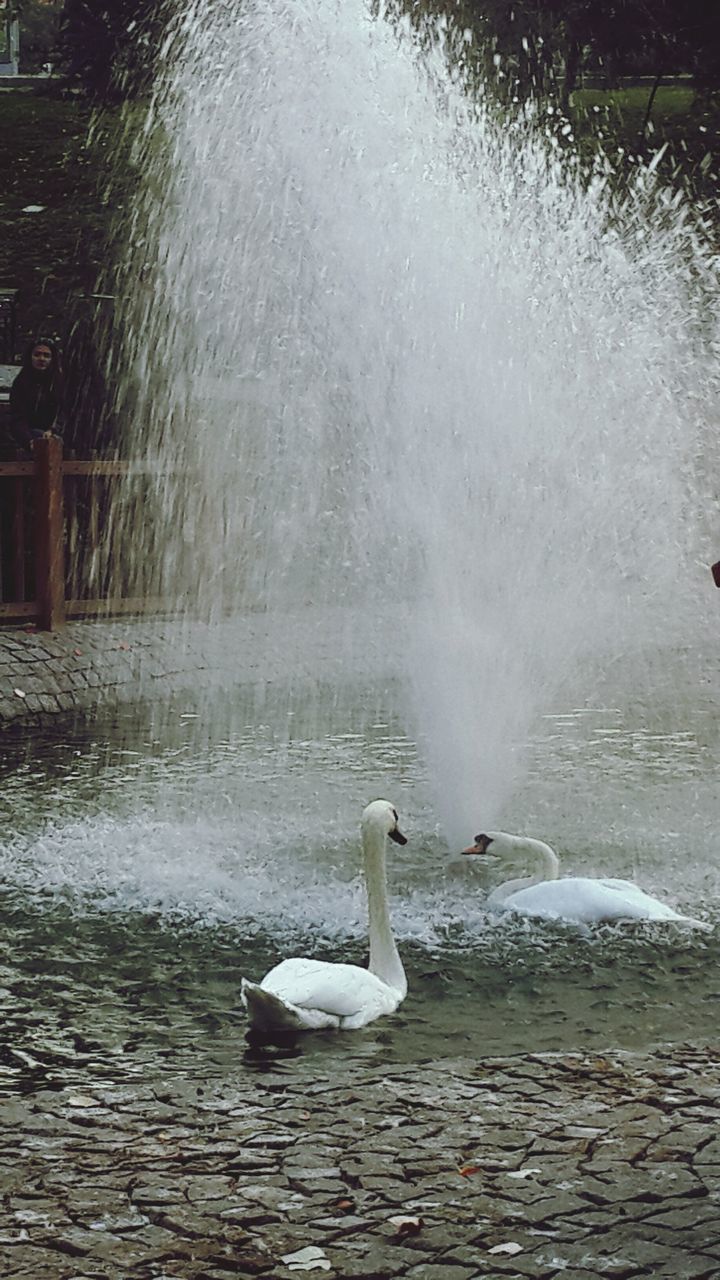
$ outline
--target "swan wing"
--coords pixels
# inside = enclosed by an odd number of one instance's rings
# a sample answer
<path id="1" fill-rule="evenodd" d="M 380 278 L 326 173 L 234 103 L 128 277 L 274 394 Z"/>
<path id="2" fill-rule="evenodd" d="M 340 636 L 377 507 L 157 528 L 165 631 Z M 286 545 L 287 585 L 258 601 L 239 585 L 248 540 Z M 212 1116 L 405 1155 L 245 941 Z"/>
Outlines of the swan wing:
<path id="1" fill-rule="evenodd" d="M 657 920 L 673 920 L 682 921 L 688 919 L 667 904 L 648 894 L 637 886 L 632 884 L 625 885 L 619 882 L 623 887 L 617 892 L 624 905 L 626 918 Z M 616 891 L 611 882 L 609 887 L 611 892 Z"/>
<path id="2" fill-rule="evenodd" d="M 597 882 L 569 878 L 542 882 L 511 894 L 505 901 L 506 908 L 526 914 L 586 924 L 597 923 L 607 917 L 609 890 L 598 890 Z"/>
<path id="3" fill-rule="evenodd" d="M 593 883 L 601 884 L 609 888 L 632 894 L 642 894 L 643 892 L 635 883 L 627 880 L 607 877 L 602 877 Z"/>
<path id="4" fill-rule="evenodd" d="M 686 920 L 683 916 L 665 904 L 647 894 L 631 882 L 622 880 L 569 877 L 554 881 L 547 881 L 517 892 L 507 899 L 505 906 L 523 913 L 587 924 L 616 920 Z"/>
<path id="5" fill-rule="evenodd" d="M 269 972 L 262 980 L 261 987 L 301 1009 L 315 1009 L 342 1019 L 356 1019 L 366 1011 L 372 1010 L 371 1017 L 390 1011 L 399 1004 L 399 994 L 366 969 L 350 964 L 320 961 L 307 958 L 297 958 L 283 961 Z"/>
<path id="6" fill-rule="evenodd" d="M 685 920 L 689 919 L 666 904 L 647 893 L 633 882 L 604 878 L 598 882 L 611 893 L 616 892 L 622 901 L 625 911 L 625 918 L 664 920 Z"/>

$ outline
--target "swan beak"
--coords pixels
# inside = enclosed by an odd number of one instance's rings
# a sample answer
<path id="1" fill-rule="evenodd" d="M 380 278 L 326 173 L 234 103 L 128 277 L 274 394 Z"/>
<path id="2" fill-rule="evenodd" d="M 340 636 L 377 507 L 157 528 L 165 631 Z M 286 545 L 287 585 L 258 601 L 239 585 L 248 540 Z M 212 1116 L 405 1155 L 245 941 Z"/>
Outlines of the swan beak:
<path id="1" fill-rule="evenodd" d="M 396 843 L 400 845 L 407 845 L 407 839 L 397 827 L 396 827 L 389 832 L 389 837 Z"/>
<path id="2" fill-rule="evenodd" d="M 488 853 L 489 846 L 492 842 L 492 838 L 484 834 L 480 834 L 475 837 L 475 843 L 465 848 L 460 852 L 464 855 L 483 855 Z"/>

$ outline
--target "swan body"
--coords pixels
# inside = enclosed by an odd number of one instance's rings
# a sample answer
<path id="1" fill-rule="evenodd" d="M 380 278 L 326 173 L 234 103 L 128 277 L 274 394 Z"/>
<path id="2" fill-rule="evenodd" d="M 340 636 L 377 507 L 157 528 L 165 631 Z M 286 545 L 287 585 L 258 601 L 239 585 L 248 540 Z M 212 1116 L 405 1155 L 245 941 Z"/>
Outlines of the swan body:
<path id="1" fill-rule="evenodd" d="M 407 994 L 407 981 L 391 930 L 386 887 L 386 846 L 388 836 L 401 845 L 407 840 L 398 829 L 398 814 L 389 802 L 378 799 L 367 806 L 363 813 L 361 826 L 365 877 L 368 900 L 370 957 L 368 969 L 353 964 L 329 962 L 303 957 L 286 959 L 271 969 L 259 983 L 242 979 L 241 995 L 251 1026 L 260 1032 L 316 1030 L 324 1028 L 357 1029 L 397 1008 Z"/>
<path id="2" fill-rule="evenodd" d="M 466 854 L 498 854 L 502 856 L 526 854 L 540 864 L 540 872 L 525 878 L 506 882 L 493 891 L 488 898 L 488 905 L 529 915 L 587 925 L 613 921 L 647 920 L 669 921 L 706 929 L 712 927 L 704 922 L 681 914 L 661 901 L 646 893 L 630 881 L 609 878 L 559 877 L 560 861 L 554 850 L 542 841 L 512 835 L 502 832 L 488 832 L 475 837 L 475 843 L 462 852 Z"/>

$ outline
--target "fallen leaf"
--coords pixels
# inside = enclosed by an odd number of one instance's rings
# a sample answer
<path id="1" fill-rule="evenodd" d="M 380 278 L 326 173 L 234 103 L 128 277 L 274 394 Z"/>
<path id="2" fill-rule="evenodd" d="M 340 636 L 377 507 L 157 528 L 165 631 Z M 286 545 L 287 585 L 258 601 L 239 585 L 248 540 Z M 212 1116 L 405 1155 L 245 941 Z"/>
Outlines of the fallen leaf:
<path id="1" fill-rule="evenodd" d="M 77 648 L 73 650 L 74 655 L 77 656 L 82 656 L 82 650 L 78 648 Z"/>
<path id="2" fill-rule="evenodd" d="M 515 1242 L 508 1242 L 491 1247 L 488 1251 L 489 1254 L 497 1255 L 501 1254 L 506 1255 L 514 1255 L 523 1251 L 522 1246 Z"/>
<path id="3" fill-rule="evenodd" d="M 337 1211 L 344 1214 L 352 1212 L 355 1206 L 353 1201 L 350 1199 L 342 1198 L 335 1202 L 335 1207 Z"/>
<path id="4" fill-rule="evenodd" d="M 479 1166 L 470 1164 L 458 1168 L 458 1173 L 463 1177 L 469 1177 L 481 1171 Z"/>
<path id="5" fill-rule="evenodd" d="M 402 1236 L 407 1235 L 415 1235 L 419 1234 L 423 1227 L 423 1220 L 419 1217 L 412 1217 L 399 1215 L 391 1217 L 388 1221 L 397 1228 L 397 1233 Z"/>

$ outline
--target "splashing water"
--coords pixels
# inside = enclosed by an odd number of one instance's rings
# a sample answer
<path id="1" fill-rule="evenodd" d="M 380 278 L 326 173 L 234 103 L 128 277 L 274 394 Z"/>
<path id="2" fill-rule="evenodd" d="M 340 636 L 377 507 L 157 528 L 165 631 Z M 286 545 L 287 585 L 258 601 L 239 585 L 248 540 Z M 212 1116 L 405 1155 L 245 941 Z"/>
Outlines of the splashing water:
<path id="1" fill-rule="evenodd" d="M 119 394 L 134 403 L 128 448 L 181 469 L 158 482 L 162 540 L 137 552 L 157 577 L 151 586 L 211 618 L 254 606 L 283 617 L 290 608 L 334 606 L 388 650 L 399 649 L 409 708 L 437 793 L 438 812 L 448 837 L 466 840 L 478 818 L 490 825 L 521 775 L 529 726 L 571 667 L 681 636 L 702 569 L 687 568 L 700 556 L 694 519 L 718 397 L 713 363 L 716 268 L 685 207 L 645 169 L 621 201 L 602 166 L 588 179 L 536 129 L 502 122 L 466 97 L 448 72 L 441 42 L 421 54 L 409 35 L 368 14 L 361 0 L 270 0 L 237 8 L 193 1 L 173 21 L 165 47 L 165 68 L 136 150 L 147 181 L 128 235 L 125 378 Z"/>

